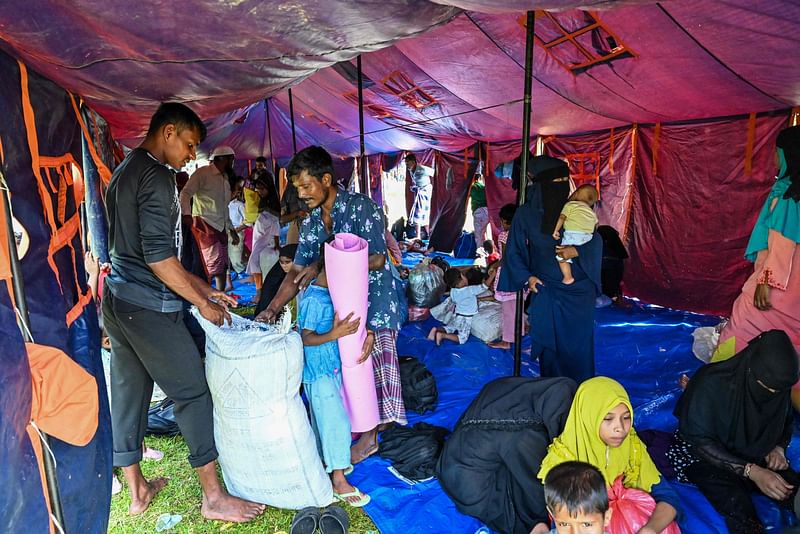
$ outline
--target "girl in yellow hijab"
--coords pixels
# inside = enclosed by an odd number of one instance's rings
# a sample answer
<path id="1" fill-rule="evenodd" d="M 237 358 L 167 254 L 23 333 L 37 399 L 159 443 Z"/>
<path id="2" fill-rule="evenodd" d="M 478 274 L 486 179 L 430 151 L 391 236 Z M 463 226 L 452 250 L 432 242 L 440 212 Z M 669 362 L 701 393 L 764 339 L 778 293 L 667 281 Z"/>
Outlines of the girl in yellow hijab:
<path id="1" fill-rule="evenodd" d="M 625 487 L 642 490 L 651 494 L 657 504 L 651 518 L 637 533 L 642 534 L 661 533 L 676 517 L 680 502 L 678 497 L 656 468 L 645 447 L 633 428 L 633 410 L 627 393 L 621 384 L 607 377 L 595 377 L 584 382 L 577 390 L 563 432 L 550 446 L 537 476 L 543 481 L 551 468 L 568 461 L 580 461 L 592 464 L 601 471 L 609 488 L 620 475 Z"/>

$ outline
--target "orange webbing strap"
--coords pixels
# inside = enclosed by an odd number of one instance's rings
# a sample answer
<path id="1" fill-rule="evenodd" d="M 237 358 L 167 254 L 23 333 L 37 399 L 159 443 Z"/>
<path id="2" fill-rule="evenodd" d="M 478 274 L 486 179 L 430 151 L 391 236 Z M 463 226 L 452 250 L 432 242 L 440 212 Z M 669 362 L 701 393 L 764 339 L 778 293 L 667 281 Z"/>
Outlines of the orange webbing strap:
<path id="1" fill-rule="evenodd" d="M 790 114 L 789 125 L 790 127 L 800 124 L 800 106 L 793 108 Z M 0 150 L 2 148 L 0 145 Z"/>
<path id="2" fill-rule="evenodd" d="M 33 174 L 36 180 L 44 211 L 45 218 L 51 229 L 51 232 L 55 232 L 55 218 L 53 212 L 53 208 L 50 201 L 50 194 L 42 178 L 40 167 L 38 138 L 36 129 L 35 116 L 33 108 L 30 99 L 27 70 L 25 64 L 18 60 L 20 72 L 21 88 L 21 99 L 23 114 L 32 166 Z"/>
<path id="3" fill-rule="evenodd" d="M 51 199 L 51 195 L 43 176 L 43 172 L 51 182 L 48 168 L 56 168 L 60 178 L 64 178 L 64 184 L 60 183 L 54 192 L 59 192 L 61 185 L 73 185 L 72 168 L 81 169 L 70 153 L 58 158 L 40 156 L 34 111 L 30 99 L 27 69 L 24 63 L 18 61 L 20 71 L 22 108 L 32 165 L 33 174 L 36 179 L 46 221 L 51 228 L 51 237 L 48 249 L 48 262 L 60 287 L 62 282 L 54 257 L 56 252 L 66 245 L 72 247 L 72 238 L 81 231 L 79 206 L 83 199 L 78 197 L 78 193 L 83 191 L 82 178 L 75 188 L 76 213 L 58 229 L 56 223 L 56 217 Z M 87 302 L 87 294 L 91 298 L 90 290 L 82 294 L 76 278 L 76 290 L 79 300 L 67 314 L 67 327 L 81 314 Z M 88 133 L 77 110 L 74 99 L 70 95 L 74 108 L 88 140 Z M 74 265 L 74 274 L 77 278 L 77 265 Z M 93 150 L 93 144 L 89 141 L 90 150 Z M 73 249 L 73 259 L 76 254 Z M 70 165 L 69 171 L 65 172 Z"/>
<path id="4" fill-rule="evenodd" d="M 631 225 L 632 217 L 633 203 L 635 195 L 635 185 L 638 159 L 637 155 L 638 145 L 638 124 L 633 124 L 631 134 L 631 148 L 632 152 L 631 161 L 631 167 L 627 190 L 628 197 L 625 203 L 625 222 L 621 236 L 623 243 L 626 243 L 629 237 L 629 230 Z"/>
<path id="5" fill-rule="evenodd" d="M 615 128 L 611 128 L 610 133 L 610 137 L 609 160 L 609 173 L 614 175 L 614 161 L 615 139 Z"/>
<path id="6" fill-rule="evenodd" d="M 72 172 L 79 172 L 80 167 L 69 152 L 60 157 L 39 156 L 40 171 L 39 178 L 43 174 L 47 177 L 53 191 L 58 195 L 59 222 L 60 226 L 56 227 L 55 220 L 51 226 L 51 237 L 48 249 L 48 262 L 60 286 L 61 284 L 60 273 L 54 259 L 55 254 L 62 248 L 66 246 L 72 248 L 72 240 L 76 234 L 81 234 L 80 215 L 79 207 L 83 200 L 83 177 L 79 174 L 76 181 Z M 68 220 L 61 220 L 66 216 L 62 211 L 62 206 L 65 212 L 66 192 L 67 187 L 72 187 L 76 209 L 75 213 Z M 52 207 L 50 194 L 45 184 L 46 197 L 42 200 L 52 214 Z M 58 184 L 53 183 L 49 176 L 52 169 L 60 176 Z M 80 294 L 80 288 L 76 279 L 76 289 Z M 75 271 L 74 275 L 77 277 L 77 264 L 74 264 Z"/>
<path id="7" fill-rule="evenodd" d="M 658 176 L 657 169 L 657 164 L 660 142 L 662 126 L 660 122 L 655 125 L 652 147 L 652 172 L 654 176 Z"/>
<path id="8" fill-rule="evenodd" d="M 482 143 L 485 150 L 485 161 L 484 176 L 488 176 L 491 173 L 492 176 L 494 176 L 490 163 L 490 154 L 489 143 Z"/>
<path id="9" fill-rule="evenodd" d="M 0 209 L 0 279 L 8 281 L 9 287 L 9 292 L 12 298 L 13 303 L 13 288 L 10 282 L 12 276 L 10 262 L 10 253 L 8 235 L 8 230 L 10 221 L 6 221 L 5 209 Z M 6 193 L 5 189 L 7 186 L 0 170 L 0 194 L 5 195 Z M 2 140 L 0 137 L 0 167 L 4 161 L 2 147 Z"/>
<path id="10" fill-rule="evenodd" d="M 97 169 L 103 183 L 107 186 L 110 182 L 112 173 L 103 162 L 98 155 L 92 138 L 85 123 L 75 100 L 74 96 L 70 92 L 70 100 L 86 141 L 92 159 Z"/>
<path id="11" fill-rule="evenodd" d="M 755 139 L 756 131 L 756 113 L 752 112 L 749 116 L 747 134 L 747 141 L 745 150 L 744 169 L 745 176 L 752 176 L 752 163 Z"/>

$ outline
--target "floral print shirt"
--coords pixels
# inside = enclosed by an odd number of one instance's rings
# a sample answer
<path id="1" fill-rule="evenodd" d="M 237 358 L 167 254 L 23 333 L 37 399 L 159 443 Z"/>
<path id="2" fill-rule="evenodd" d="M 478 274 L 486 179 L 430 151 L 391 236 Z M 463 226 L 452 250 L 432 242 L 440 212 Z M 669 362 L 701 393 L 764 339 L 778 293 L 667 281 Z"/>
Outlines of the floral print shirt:
<path id="1" fill-rule="evenodd" d="M 387 251 L 384 233 L 384 223 L 380 208 L 370 199 L 364 195 L 351 193 L 337 188 L 335 202 L 331 212 L 333 230 L 329 233 L 323 221 L 321 207 L 316 208 L 301 222 L 299 230 L 299 240 L 294 263 L 303 267 L 311 264 L 318 260 L 320 247 L 331 234 L 342 233 L 350 233 L 365 239 L 368 244 L 369 254 L 381 254 L 385 256 Z M 377 271 L 369 270 L 369 325 L 376 330 L 385 329 L 398 330 L 402 327 L 402 314 L 397 296 L 399 289 L 390 269 L 391 262 L 387 259 L 383 269 Z"/>

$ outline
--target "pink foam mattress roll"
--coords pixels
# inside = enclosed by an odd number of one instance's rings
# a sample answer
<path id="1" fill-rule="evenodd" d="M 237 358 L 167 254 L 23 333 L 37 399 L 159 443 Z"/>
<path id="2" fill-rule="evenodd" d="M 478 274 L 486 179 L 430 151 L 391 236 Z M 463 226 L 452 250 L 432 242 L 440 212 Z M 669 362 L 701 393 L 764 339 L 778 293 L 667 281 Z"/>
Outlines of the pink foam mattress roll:
<path id="1" fill-rule="evenodd" d="M 353 318 L 361 318 L 357 333 L 339 339 L 338 343 L 342 364 L 343 396 L 345 407 L 349 415 L 353 432 L 363 432 L 373 429 L 379 422 L 378 404 L 371 358 L 358 365 L 366 335 L 368 316 L 368 271 L 369 255 L 367 242 L 358 236 L 347 233 L 338 233 L 332 243 L 325 244 L 325 263 L 329 289 L 334 308 L 340 319 L 353 312 Z"/>

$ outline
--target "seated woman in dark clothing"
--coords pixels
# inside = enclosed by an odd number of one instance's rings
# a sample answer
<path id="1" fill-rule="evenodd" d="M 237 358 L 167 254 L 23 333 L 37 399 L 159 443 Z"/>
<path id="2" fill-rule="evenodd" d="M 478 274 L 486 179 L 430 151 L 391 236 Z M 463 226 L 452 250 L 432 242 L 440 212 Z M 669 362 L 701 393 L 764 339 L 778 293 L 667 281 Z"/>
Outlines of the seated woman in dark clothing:
<path id="1" fill-rule="evenodd" d="M 515 377 L 496 380 L 486 385 L 461 417 L 446 443 L 437 465 L 437 476 L 443 489 L 452 499 L 460 512 L 478 518 L 495 531 L 505 534 L 528 534 L 535 528 L 537 533 L 549 533 L 549 520 L 544 498 L 544 488 L 536 473 L 552 439 L 562 431 L 576 386 L 572 380 L 565 378 L 530 378 Z"/>
<path id="2" fill-rule="evenodd" d="M 745 349 L 728 360 L 703 366 L 693 377 L 679 400 L 674 413 L 680 419 L 675 441 L 668 454 L 680 481 L 694 483 L 724 518 L 731 534 L 757 534 L 765 531 L 751 500 L 751 493 L 761 493 L 798 513 L 797 487 L 800 482 L 800 476 L 790 468 L 785 453 L 793 431 L 793 412 L 791 402 L 791 386 L 797 382 L 799 370 L 797 354 L 787 334 L 780 330 L 770 330 L 753 339 Z"/>
<path id="3" fill-rule="evenodd" d="M 279 253 L 279 260 L 270 270 L 264 278 L 260 296 L 255 312 L 255 317 L 267 307 L 277 293 L 286 275 L 293 265 L 294 258 L 297 248 L 297 244 L 288 244 L 280 248 Z"/>

